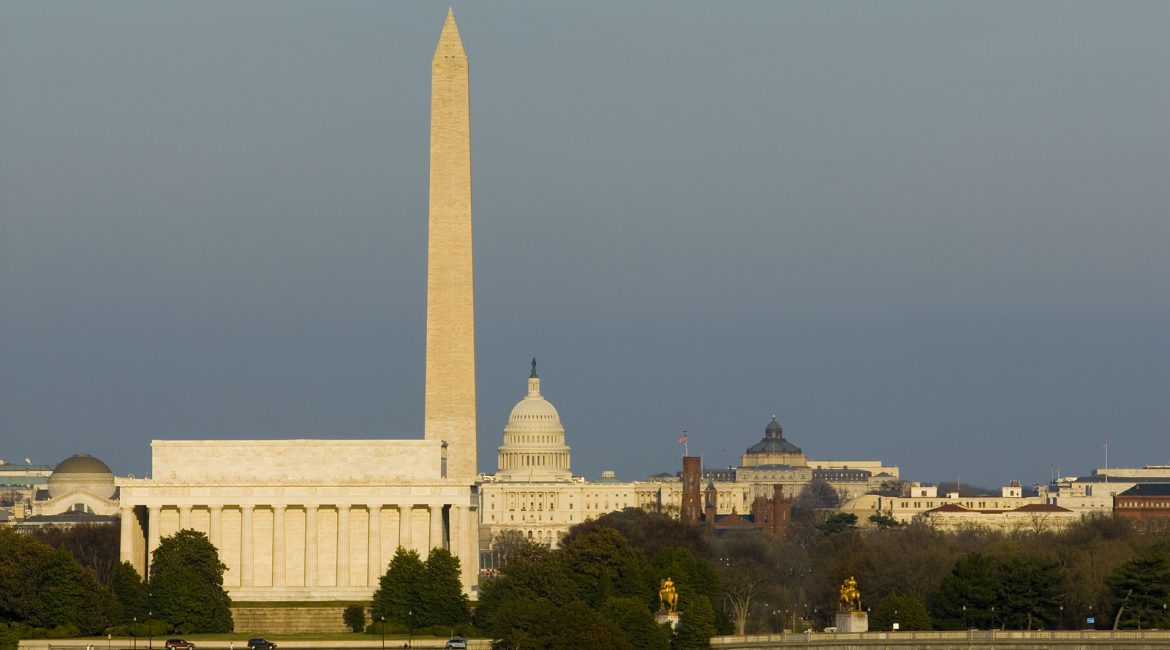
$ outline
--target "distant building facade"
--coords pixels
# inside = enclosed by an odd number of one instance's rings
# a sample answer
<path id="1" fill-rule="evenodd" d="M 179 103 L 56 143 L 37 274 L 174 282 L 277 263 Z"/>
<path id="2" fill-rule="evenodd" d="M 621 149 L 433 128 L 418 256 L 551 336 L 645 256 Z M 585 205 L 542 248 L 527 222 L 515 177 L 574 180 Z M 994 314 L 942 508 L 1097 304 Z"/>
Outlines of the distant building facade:
<path id="1" fill-rule="evenodd" d="M 1129 523 L 1137 530 L 1144 533 L 1163 533 L 1170 532 L 1170 482 L 1142 482 L 1114 496 L 1114 513 L 1116 518 Z"/>

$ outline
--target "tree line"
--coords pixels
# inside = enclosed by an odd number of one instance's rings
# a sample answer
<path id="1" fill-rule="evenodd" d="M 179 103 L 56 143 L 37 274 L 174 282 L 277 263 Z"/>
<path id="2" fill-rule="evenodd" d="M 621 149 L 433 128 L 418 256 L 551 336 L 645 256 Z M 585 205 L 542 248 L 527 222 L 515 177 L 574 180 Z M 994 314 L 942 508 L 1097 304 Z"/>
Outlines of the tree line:
<path id="1" fill-rule="evenodd" d="M 117 529 L 113 526 L 79 526 L 75 528 L 38 531 L 28 536 L 7 528 L 0 528 L 0 650 L 9 638 L 57 638 L 108 633 L 137 636 L 162 635 L 171 632 L 224 632 L 232 630 L 230 600 L 222 586 L 225 567 L 205 534 L 186 529 L 162 540 L 152 556 L 151 581 L 145 582 L 132 564 L 116 562 Z"/>

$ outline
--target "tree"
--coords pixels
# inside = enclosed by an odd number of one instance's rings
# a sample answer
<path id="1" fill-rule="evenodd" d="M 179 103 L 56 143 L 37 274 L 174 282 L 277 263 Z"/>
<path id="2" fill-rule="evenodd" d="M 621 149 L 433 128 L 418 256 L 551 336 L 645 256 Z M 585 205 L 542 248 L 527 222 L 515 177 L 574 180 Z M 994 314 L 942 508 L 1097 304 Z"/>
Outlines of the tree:
<path id="1" fill-rule="evenodd" d="M 1030 630 L 1036 627 L 1052 627 L 1059 615 L 1061 577 L 1057 563 L 1043 561 L 1035 557 L 1016 556 L 1005 559 L 999 567 L 1000 582 L 998 596 L 1001 627 Z"/>
<path id="2" fill-rule="evenodd" d="M 417 551 L 398 547 L 386 571 L 380 579 L 379 588 L 374 594 L 371 609 L 372 619 L 379 621 L 383 619 L 414 627 L 411 614 L 417 601 L 416 597 L 424 579 L 424 565 Z"/>
<path id="3" fill-rule="evenodd" d="M 705 649 L 709 647 L 710 638 L 715 635 L 715 617 L 714 610 L 709 599 L 704 596 L 700 596 L 680 613 L 680 625 L 671 645 L 672 650 L 694 650 Z"/>
<path id="4" fill-rule="evenodd" d="M 888 594 L 880 601 L 874 609 L 870 624 L 871 629 L 878 630 L 891 630 L 893 623 L 898 623 L 900 630 L 914 631 L 931 629 L 930 617 L 922 600 L 912 595 L 902 594 L 895 591 Z"/>
<path id="5" fill-rule="evenodd" d="M 55 548 L 66 548 L 81 565 L 94 571 L 97 578 L 102 584 L 108 584 L 113 580 L 116 568 L 120 563 L 119 528 L 112 524 L 84 524 L 69 527 L 47 526 L 36 529 L 33 534 L 38 539 Z"/>
<path id="6" fill-rule="evenodd" d="M 615 622 L 607 619 L 580 601 L 570 603 L 559 607 L 545 599 L 508 601 L 499 611 L 500 618 L 511 623 L 497 635 L 499 641 L 495 647 L 505 650 L 516 650 L 538 648 L 549 650 L 577 650 L 584 647 L 593 650 L 635 650 L 633 646 Z"/>
<path id="7" fill-rule="evenodd" d="M 481 582 L 481 590 L 474 620 L 475 625 L 490 632 L 497 637 L 503 637 L 515 623 L 507 613 L 518 608 L 521 613 L 528 612 L 530 608 L 519 607 L 516 603 L 528 603 L 544 601 L 555 607 L 563 606 L 578 599 L 576 585 L 565 573 L 557 554 L 544 547 L 532 545 L 520 549 L 514 554 L 498 576 Z"/>
<path id="8" fill-rule="evenodd" d="M 57 634 L 95 633 L 107 626 L 113 601 L 108 589 L 98 582 L 93 572 L 82 567 L 67 550 L 53 548 L 29 536 L 22 535 L 9 528 L 0 528 L 0 621 L 10 620 L 36 628 L 58 628 Z"/>
<path id="9" fill-rule="evenodd" d="M 658 624 L 653 613 L 638 598 L 610 598 L 601 611 L 605 618 L 614 622 L 619 627 L 626 638 L 638 650 L 668 650 L 670 646 L 671 633 L 668 626 Z"/>
<path id="10" fill-rule="evenodd" d="M 15 631 L 12 630 L 7 623 L 0 621 L 0 650 L 18 650 L 19 638 Z"/>
<path id="11" fill-rule="evenodd" d="M 583 600 L 592 607 L 597 608 L 604 604 L 607 598 L 633 596 L 651 603 L 656 597 L 657 586 L 648 570 L 648 563 L 643 555 L 631 547 L 616 530 L 609 528 L 598 528 L 572 538 L 562 550 L 565 573 L 577 584 L 577 590 Z"/>
<path id="12" fill-rule="evenodd" d="M 849 529 L 856 528 L 857 516 L 851 513 L 838 513 L 831 516 L 817 527 L 826 535 L 830 535 L 842 532 Z"/>
<path id="13" fill-rule="evenodd" d="M 146 620 L 149 609 L 149 599 L 147 587 L 135 568 L 128 562 L 123 562 L 115 568 L 113 579 L 110 585 L 111 591 L 116 601 L 116 608 L 112 619 L 113 623 L 122 624 L 130 623 L 136 616 L 138 620 Z"/>
<path id="14" fill-rule="evenodd" d="M 1163 605 L 1170 600 L 1170 567 L 1165 550 L 1155 548 L 1121 565 L 1108 579 L 1113 601 L 1112 614 L 1119 628 L 1137 629 L 1162 628 L 1170 626 L 1170 617 Z"/>
<path id="15" fill-rule="evenodd" d="M 881 529 L 890 528 L 896 528 L 904 525 L 891 516 L 880 514 L 874 514 L 867 519 L 871 522 L 874 523 L 876 527 Z"/>
<path id="16" fill-rule="evenodd" d="M 423 582 L 415 587 L 418 605 L 412 625 L 420 627 L 439 625 L 452 626 L 468 622 L 470 618 L 469 598 L 463 592 L 460 575 L 460 561 L 445 548 L 433 548 L 423 566 Z"/>
<path id="17" fill-rule="evenodd" d="M 365 628 L 365 609 L 360 605 L 354 604 L 346 607 L 343 613 L 343 623 L 354 632 L 362 632 Z"/>
<path id="18" fill-rule="evenodd" d="M 216 549 L 204 533 L 188 529 L 163 539 L 152 555 L 150 578 L 151 609 L 154 617 L 167 621 L 183 634 L 195 632 L 230 632 L 233 628 L 230 599 L 223 587 L 223 574 L 227 567 L 220 560 Z"/>
<path id="19" fill-rule="evenodd" d="M 826 481 L 821 478 L 816 478 L 806 485 L 794 500 L 793 505 L 794 509 L 808 510 L 831 509 L 839 507 L 841 502 L 840 494 Z"/>
<path id="20" fill-rule="evenodd" d="M 997 599 L 998 579 L 995 562 L 987 556 L 977 553 L 971 553 L 955 562 L 951 572 L 942 582 L 937 599 L 935 621 L 941 629 L 962 629 L 969 626 L 990 627 L 993 622 L 993 608 Z"/>
<path id="21" fill-rule="evenodd" d="M 380 579 L 379 589 L 374 593 L 371 614 L 375 622 L 384 619 L 410 627 L 453 626 L 468 622 L 470 615 L 469 601 L 462 590 L 459 560 L 446 549 L 438 548 L 431 549 L 425 564 L 416 551 L 399 547 L 386 572 Z"/>
<path id="22" fill-rule="evenodd" d="M 750 561 L 739 561 L 726 568 L 723 581 L 724 592 L 728 599 L 731 609 L 730 613 L 736 629 L 736 634 L 741 635 L 745 634 L 745 629 L 753 600 L 762 593 L 766 586 L 767 575 L 763 568 L 758 563 Z"/>

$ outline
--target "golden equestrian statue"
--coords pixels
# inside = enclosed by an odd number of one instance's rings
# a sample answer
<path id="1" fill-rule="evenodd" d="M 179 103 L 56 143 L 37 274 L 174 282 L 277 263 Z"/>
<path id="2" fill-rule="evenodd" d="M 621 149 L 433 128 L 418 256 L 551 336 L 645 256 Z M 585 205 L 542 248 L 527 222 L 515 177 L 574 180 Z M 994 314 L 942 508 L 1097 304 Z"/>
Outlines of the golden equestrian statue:
<path id="1" fill-rule="evenodd" d="M 845 611 L 859 611 L 861 608 L 860 597 L 860 593 L 857 587 L 857 582 L 852 575 L 840 586 L 840 596 L 839 600 L 841 609 Z"/>
<path id="2" fill-rule="evenodd" d="M 669 576 L 660 582 L 659 597 L 661 605 L 661 611 L 669 613 L 677 613 L 678 609 L 678 594 L 673 581 Z"/>

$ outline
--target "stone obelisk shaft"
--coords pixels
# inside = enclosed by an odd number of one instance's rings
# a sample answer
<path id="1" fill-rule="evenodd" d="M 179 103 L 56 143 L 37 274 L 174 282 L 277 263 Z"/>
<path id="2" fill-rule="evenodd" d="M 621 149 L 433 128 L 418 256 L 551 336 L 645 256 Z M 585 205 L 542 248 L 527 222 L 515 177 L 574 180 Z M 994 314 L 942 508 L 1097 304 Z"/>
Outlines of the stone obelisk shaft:
<path id="1" fill-rule="evenodd" d="M 427 317 L 424 434 L 426 439 L 447 441 L 447 477 L 472 481 L 476 475 L 476 390 L 469 107 L 468 62 L 452 12 L 448 11 L 432 64 L 432 100 L 431 105 Z"/>

